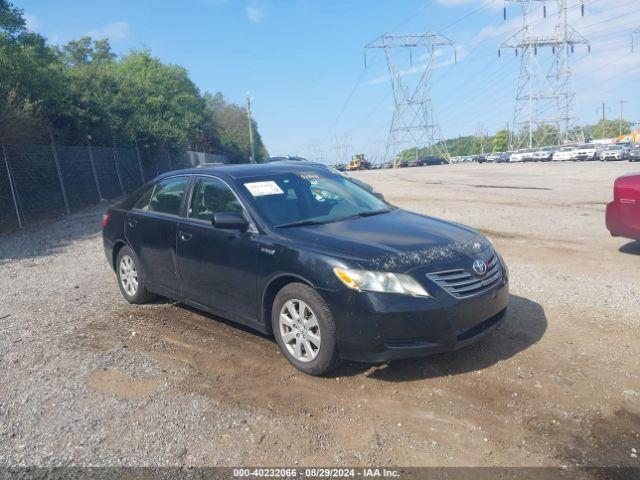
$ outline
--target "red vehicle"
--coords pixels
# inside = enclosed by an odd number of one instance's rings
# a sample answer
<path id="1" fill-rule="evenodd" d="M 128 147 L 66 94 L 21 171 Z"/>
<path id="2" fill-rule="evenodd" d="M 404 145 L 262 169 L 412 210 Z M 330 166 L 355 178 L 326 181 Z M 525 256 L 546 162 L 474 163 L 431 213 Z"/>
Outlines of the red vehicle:
<path id="1" fill-rule="evenodd" d="M 606 214 L 606 226 L 612 236 L 617 236 L 640 240 L 640 173 L 627 175 L 617 178 L 614 184 L 614 201 L 607 205 Z"/>

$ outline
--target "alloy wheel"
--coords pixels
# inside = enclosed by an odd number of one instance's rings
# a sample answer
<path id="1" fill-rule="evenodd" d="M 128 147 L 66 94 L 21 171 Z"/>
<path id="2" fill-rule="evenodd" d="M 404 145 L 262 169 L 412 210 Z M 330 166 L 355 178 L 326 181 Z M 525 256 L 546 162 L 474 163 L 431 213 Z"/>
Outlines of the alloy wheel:
<path id="1" fill-rule="evenodd" d="M 128 255 L 124 255 L 120 261 L 119 271 L 120 281 L 124 291 L 130 296 L 134 296 L 138 289 L 138 273 L 133 259 Z"/>
<path id="2" fill-rule="evenodd" d="M 313 360 L 317 357 L 321 343 L 321 335 L 319 323 L 312 309 L 304 302 L 298 299 L 290 299 L 285 303 L 281 309 L 279 317 L 279 332 L 283 342 L 288 352 L 297 360 L 303 362 L 309 362 Z"/>

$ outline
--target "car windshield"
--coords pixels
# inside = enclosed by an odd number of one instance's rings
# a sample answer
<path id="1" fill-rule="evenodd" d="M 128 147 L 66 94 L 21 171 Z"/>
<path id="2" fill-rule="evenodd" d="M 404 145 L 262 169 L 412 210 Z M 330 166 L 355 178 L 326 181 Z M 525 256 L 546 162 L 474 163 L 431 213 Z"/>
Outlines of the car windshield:
<path id="1" fill-rule="evenodd" d="M 559 150 L 565 152 L 569 151 L 572 151 L 573 149 L 573 147 L 564 147 Z"/>
<path id="2" fill-rule="evenodd" d="M 287 227 L 327 223 L 385 213 L 395 208 L 357 185 L 342 175 L 329 172 L 308 171 L 304 172 L 287 173 L 243 179 L 242 184 L 258 212 L 273 226 L 282 228 Z"/>
<path id="3" fill-rule="evenodd" d="M 606 149 L 610 150 L 622 150 L 623 148 L 622 146 L 618 145 L 614 145 L 606 147 L 608 148 Z"/>
<path id="4" fill-rule="evenodd" d="M 579 148 L 584 149 L 591 149 L 595 148 L 594 144 L 584 144 L 579 147 Z"/>

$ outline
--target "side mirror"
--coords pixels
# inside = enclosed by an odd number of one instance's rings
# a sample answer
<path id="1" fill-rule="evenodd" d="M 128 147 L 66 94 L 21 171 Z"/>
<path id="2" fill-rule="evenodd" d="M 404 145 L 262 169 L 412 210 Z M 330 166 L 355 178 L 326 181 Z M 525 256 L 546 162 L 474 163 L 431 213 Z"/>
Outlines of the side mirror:
<path id="1" fill-rule="evenodd" d="M 245 217 L 241 213 L 231 212 L 222 212 L 214 214 L 212 221 L 213 226 L 218 229 L 237 230 L 244 231 L 248 228 L 249 224 Z"/>

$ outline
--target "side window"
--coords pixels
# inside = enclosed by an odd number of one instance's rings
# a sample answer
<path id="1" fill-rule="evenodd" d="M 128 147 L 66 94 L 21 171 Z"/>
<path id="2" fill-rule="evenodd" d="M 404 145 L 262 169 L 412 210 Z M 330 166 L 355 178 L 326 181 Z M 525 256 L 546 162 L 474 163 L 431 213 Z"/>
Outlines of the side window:
<path id="1" fill-rule="evenodd" d="M 148 210 L 151 211 L 175 215 L 179 215 L 180 205 L 189 181 L 188 177 L 179 177 L 177 178 L 170 178 L 157 183 L 150 199 Z"/>
<path id="2" fill-rule="evenodd" d="M 147 189 L 140 195 L 138 199 L 133 206 L 133 209 L 148 211 L 149 209 L 149 205 L 152 193 L 153 193 L 155 185 L 153 185 Z"/>
<path id="3" fill-rule="evenodd" d="M 187 217 L 211 222 L 214 214 L 224 212 L 233 212 L 242 213 L 243 209 L 242 205 L 237 198 L 234 193 L 225 183 L 218 179 L 210 177 L 201 177 L 197 179 L 191 203 Z"/>

